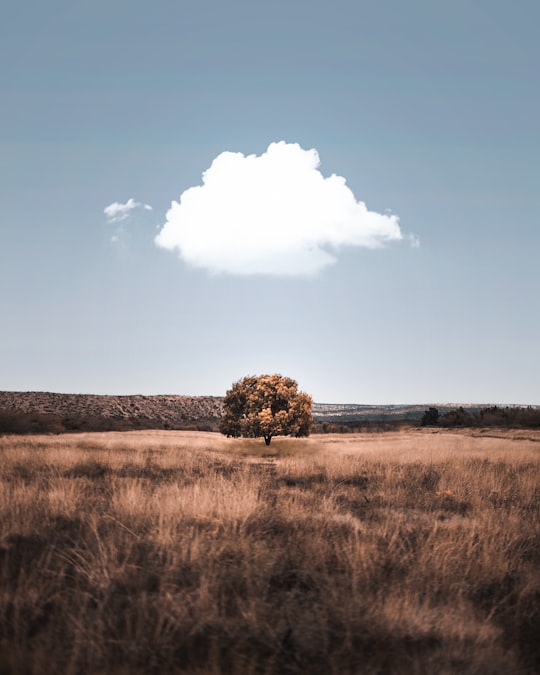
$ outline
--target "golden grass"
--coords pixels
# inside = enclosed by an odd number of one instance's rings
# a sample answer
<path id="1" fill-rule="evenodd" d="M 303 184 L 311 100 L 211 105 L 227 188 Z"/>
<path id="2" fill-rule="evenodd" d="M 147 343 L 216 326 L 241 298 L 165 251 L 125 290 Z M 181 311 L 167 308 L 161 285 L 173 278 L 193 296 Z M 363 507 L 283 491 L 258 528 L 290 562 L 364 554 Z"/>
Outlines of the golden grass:
<path id="1" fill-rule="evenodd" d="M 539 438 L 532 432 L 471 434 L 422 430 L 381 434 L 314 436 L 308 439 L 275 439 L 268 448 L 259 440 L 230 440 L 213 433 L 156 431 L 0 438 L 0 673 L 129 673 L 256 674 L 451 673 L 478 674 L 535 673 L 540 667 L 540 530 Z"/>

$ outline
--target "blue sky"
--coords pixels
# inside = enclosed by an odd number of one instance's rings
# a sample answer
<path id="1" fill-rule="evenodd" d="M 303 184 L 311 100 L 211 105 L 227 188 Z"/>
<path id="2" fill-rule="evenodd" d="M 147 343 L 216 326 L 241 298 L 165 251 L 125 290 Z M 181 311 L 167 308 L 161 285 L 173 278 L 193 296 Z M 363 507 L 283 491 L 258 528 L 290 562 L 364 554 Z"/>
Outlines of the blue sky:
<path id="1" fill-rule="evenodd" d="M 540 136 L 539 40 L 540 6 L 535 0 L 434 3 L 427 0 L 347 1 L 204 2 L 115 0 L 76 3 L 54 0 L 6 4 L 0 24 L 0 199 L 0 389 L 85 393 L 222 395 L 233 381 L 248 374 L 278 372 L 292 377 L 319 402 L 383 403 L 448 402 L 540 403 L 540 227 L 538 219 Z M 282 141 L 319 152 L 321 176 L 342 175 L 355 198 L 374 213 L 398 216 L 402 239 L 376 249 L 349 244 L 332 249 L 334 263 L 310 275 L 217 272 L 193 264 L 155 243 L 173 201 L 202 182 L 202 174 L 223 151 L 262 156 L 270 144 Z M 125 219 L 109 222 L 104 207 L 131 199 L 153 209 L 133 208 Z M 258 242 L 260 222 L 255 217 L 250 235 Z M 227 211 L 216 228 L 233 226 Z M 226 258 L 233 254 L 218 242 L 219 251 Z"/>

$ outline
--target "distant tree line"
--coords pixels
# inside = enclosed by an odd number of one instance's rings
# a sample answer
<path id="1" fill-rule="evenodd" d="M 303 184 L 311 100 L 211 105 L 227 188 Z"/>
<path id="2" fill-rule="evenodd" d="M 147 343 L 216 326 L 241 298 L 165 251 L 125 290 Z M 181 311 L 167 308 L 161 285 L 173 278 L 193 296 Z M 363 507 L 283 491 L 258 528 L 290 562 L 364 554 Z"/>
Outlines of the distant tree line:
<path id="1" fill-rule="evenodd" d="M 337 418 L 333 421 L 326 420 L 322 421 L 315 420 L 311 428 L 312 433 L 317 434 L 342 433 L 373 433 L 387 431 L 394 431 L 402 429 L 411 428 L 418 424 L 418 420 L 404 419 L 384 419 L 376 420 L 372 419 L 366 420 L 340 420 Z"/>
<path id="2" fill-rule="evenodd" d="M 426 410 L 421 420 L 421 426 L 434 426 L 450 428 L 457 427 L 495 427 L 518 428 L 540 428 L 540 408 L 530 407 L 507 407 L 491 406 L 475 411 L 468 411 L 461 407 L 441 415 L 436 407 L 431 407 Z"/>

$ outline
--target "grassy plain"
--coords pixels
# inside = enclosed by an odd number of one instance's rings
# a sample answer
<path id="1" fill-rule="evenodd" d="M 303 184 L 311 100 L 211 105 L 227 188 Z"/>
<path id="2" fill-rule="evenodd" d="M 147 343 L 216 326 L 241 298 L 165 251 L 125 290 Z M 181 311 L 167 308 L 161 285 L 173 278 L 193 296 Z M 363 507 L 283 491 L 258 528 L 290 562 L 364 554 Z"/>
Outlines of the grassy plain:
<path id="1" fill-rule="evenodd" d="M 268 449 L 261 440 L 229 440 L 212 433 L 159 431 L 0 438 L 0 674 L 167 673 L 256 675 L 449 674 L 524 674 L 540 672 L 540 435 L 528 432 L 451 433 L 413 430 L 401 433 L 315 436 L 308 439 L 275 439 Z"/>

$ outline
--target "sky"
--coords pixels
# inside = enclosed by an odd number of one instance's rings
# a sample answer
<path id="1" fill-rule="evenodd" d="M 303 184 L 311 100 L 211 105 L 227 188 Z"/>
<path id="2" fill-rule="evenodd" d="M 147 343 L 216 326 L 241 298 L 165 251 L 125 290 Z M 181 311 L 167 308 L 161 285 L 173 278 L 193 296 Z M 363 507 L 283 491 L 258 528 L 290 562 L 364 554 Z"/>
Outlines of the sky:
<path id="1" fill-rule="evenodd" d="M 504 1 L 360 0 L 191 1 L 94 0 L 80 2 L 23 0 L 4 4 L 0 24 L 0 390 L 68 393 L 221 395 L 244 375 L 276 372 L 291 377 L 318 402 L 372 404 L 427 403 L 540 403 L 540 230 L 538 197 L 540 192 L 540 4 L 535 0 Z"/>

